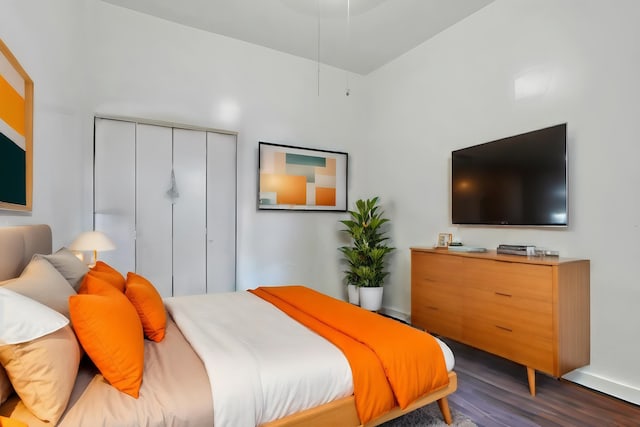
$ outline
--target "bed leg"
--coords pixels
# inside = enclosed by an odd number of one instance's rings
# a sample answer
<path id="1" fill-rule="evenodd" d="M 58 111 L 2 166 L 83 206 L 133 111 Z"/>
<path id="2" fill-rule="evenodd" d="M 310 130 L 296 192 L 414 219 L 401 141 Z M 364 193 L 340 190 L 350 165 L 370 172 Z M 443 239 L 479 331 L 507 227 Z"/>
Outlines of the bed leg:
<path id="1" fill-rule="evenodd" d="M 452 419 L 451 414 L 448 403 L 447 397 L 444 397 L 436 401 L 443 416 L 444 420 L 448 425 L 452 424 Z"/>

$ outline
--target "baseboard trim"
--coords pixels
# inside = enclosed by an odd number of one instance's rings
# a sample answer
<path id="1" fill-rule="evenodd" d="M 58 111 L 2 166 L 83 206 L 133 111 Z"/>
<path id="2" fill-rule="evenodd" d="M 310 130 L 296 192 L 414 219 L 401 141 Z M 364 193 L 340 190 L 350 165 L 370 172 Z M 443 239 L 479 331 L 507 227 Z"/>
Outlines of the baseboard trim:
<path id="1" fill-rule="evenodd" d="M 640 406 L 640 389 L 626 384 L 619 383 L 603 377 L 579 369 L 571 372 L 563 376 L 562 378 L 603 393 Z"/>
<path id="2" fill-rule="evenodd" d="M 410 315 L 394 309 L 386 307 L 381 307 L 381 308 L 380 312 L 385 315 L 391 317 L 395 318 L 402 321 L 406 323 L 410 323 Z"/>

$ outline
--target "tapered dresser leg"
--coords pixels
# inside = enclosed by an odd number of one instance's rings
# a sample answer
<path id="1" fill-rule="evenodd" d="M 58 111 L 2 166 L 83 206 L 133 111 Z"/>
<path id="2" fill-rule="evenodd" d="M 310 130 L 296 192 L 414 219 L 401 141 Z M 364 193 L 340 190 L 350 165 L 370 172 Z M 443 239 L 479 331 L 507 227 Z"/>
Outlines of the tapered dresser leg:
<path id="1" fill-rule="evenodd" d="M 527 368 L 527 373 L 529 386 L 530 394 L 534 397 L 536 393 L 535 374 L 535 369 L 528 367 Z"/>

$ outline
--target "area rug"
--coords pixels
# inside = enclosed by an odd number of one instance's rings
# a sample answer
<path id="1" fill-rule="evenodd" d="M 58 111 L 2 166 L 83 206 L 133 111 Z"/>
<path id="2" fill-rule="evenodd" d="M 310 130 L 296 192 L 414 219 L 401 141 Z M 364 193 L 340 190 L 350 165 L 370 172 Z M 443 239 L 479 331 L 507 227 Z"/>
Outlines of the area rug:
<path id="1" fill-rule="evenodd" d="M 442 415 L 437 404 L 433 403 L 409 413 L 403 416 L 387 422 L 380 425 L 380 427 L 477 427 L 477 425 L 467 417 L 458 411 L 451 409 L 452 419 L 452 424 L 448 425 L 444 422 Z"/>

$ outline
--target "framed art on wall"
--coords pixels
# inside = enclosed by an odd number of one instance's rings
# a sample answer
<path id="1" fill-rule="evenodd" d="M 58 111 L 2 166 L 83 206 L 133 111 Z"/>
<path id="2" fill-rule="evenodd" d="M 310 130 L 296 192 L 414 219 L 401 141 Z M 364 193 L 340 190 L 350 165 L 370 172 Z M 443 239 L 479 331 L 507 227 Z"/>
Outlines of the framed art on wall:
<path id="1" fill-rule="evenodd" d="M 348 154 L 343 152 L 313 149 L 263 142 L 259 142 L 258 205 L 258 209 L 264 210 L 339 211 L 344 213 L 347 209 L 347 188 Z"/>
<path id="2" fill-rule="evenodd" d="M 32 172 L 33 108 L 33 82 L 6 45 L 0 39 L 0 209 L 31 211 L 32 207 Z"/>

